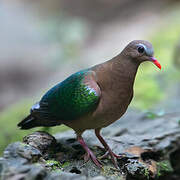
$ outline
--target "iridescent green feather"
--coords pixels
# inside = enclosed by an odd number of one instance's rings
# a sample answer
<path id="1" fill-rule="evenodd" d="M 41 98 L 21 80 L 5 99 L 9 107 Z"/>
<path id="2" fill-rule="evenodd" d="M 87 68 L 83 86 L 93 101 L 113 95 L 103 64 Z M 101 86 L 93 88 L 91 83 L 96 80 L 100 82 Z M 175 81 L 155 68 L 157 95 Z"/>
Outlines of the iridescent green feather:
<path id="1" fill-rule="evenodd" d="M 83 70 L 72 75 L 66 79 L 62 82 L 58 84 L 48 91 L 42 98 L 40 102 L 40 106 L 42 104 L 47 104 L 47 108 L 44 112 L 44 114 L 48 114 L 48 116 L 54 116 L 58 118 L 56 119 L 63 120 L 71 120 L 76 119 L 80 117 L 89 112 L 93 111 L 97 106 L 99 99 L 98 93 L 92 88 L 88 86 L 84 83 L 84 79 L 92 73 L 91 71 L 87 70 Z"/>

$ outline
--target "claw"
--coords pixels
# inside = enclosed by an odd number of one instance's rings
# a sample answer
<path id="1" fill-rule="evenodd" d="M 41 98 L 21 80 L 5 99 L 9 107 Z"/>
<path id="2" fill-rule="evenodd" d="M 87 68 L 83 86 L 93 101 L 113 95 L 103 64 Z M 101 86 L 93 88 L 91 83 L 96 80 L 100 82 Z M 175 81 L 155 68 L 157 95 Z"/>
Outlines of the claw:
<path id="1" fill-rule="evenodd" d="M 89 161 L 90 157 L 89 153 L 87 153 L 84 155 L 84 159 L 85 163 Z"/>
<path id="2" fill-rule="evenodd" d="M 112 152 L 112 154 L 115 158 L 120 159 L 124 157 L 126 157 L 126 155 L 122 154 L 123 155 L 118 155 Z M 107 152 L 103 155 L 99 157 L 99 159 L 103 159 L 108 157 L 110 154 L 110 152 L 109 151 L 105 151 Z"/>
<path id="3" fill-rule="evenodd" d="M 106 151 L 104 155 L 100 156 L 99 159 L 103 159 L 108 157 L 109 153 L 109 151 Z"/>

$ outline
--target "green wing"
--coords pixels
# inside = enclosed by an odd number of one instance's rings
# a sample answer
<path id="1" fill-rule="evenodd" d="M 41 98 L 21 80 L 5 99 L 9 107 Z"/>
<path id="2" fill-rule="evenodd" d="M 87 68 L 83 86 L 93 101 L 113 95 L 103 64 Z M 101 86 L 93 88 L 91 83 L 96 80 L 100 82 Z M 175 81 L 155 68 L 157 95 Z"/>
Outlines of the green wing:
<path id="1" fill-rule="evenodd" d="M 96 82 L 89 78 L 93 75 L 93 72 L 88 70 L 83 70 L 72 75 L 66 79 L 62 82 L 58 84 L 48 91 L 42 98 L 39 104 L 40 105 L 39 109 L 36 110 L 39 111 L 41 117 L 48 119 L 71 120 L 76 119 L 84 115 L 89 112 L 91 112 L 96 108 L 99 101 L 100 95 L 100 90 Z"/>

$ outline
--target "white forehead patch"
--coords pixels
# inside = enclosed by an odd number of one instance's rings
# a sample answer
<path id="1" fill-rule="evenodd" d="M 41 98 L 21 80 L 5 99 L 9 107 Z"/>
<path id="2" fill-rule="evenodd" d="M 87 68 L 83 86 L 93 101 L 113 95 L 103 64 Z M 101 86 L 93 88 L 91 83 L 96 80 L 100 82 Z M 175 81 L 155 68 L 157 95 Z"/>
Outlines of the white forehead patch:
<path id="1" fill-rule="evenodd" d="M 153 48 L 147 48 L 147 46 L 141 43 L 140 42 L 137 46 L 137 47 L 141 47 L 139 46 L 144 47 L 145 51 L 148 56 L 153 56 L 154 52 Z"/>

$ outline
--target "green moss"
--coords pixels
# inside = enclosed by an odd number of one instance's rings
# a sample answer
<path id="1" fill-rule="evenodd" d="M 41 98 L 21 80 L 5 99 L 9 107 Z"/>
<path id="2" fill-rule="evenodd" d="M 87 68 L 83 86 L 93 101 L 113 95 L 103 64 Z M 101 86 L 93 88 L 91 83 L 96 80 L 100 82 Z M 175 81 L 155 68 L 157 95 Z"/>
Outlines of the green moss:
<path id="1" fill-rule="evenodd" d="M 64 168 L 70 165 L 70 162 L 64 162 L 66 163 L 62 164 L 62 168 Z"/>
<path id="2" fill-rule="evenodd" d="M 150 177 L 150 175 L 149 170 L 150 169 L 146 168 L 144 170 L 144 175 L 148 180 Z"/>
<path id="3" fill-rule="evenodd" d="M 50 167 L 52 169 L 50 170 L 56 171 L 54 170 L 59 170 L 66 167 L 70 165 L 70 162 L 66 162 L 63 164 L 60 163 L 60 162 L 53 160 L 47 160 L 46 163 L 46 167 Z"/>
<path id="4" fill-rule="evenodd" d="M 46 163 L 46 167 L 50 167 L 51 169 L 52 170 L 56 170 L 61 168 L 63 166 L 57 161 L 51 160 L 47 160 Z"/>
<path id="5" fill-rule="evenodd" d="M 157 175 L 158 177 L 162 176 L 166 174 L 172 173 L 173 171 L 173 169 L 169 161 L 167 160 L 163 160 L 165 161 L 158 162 L 157 165 Z"/>

